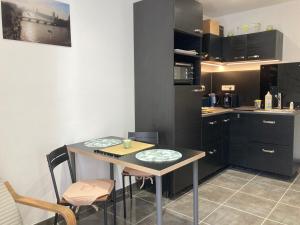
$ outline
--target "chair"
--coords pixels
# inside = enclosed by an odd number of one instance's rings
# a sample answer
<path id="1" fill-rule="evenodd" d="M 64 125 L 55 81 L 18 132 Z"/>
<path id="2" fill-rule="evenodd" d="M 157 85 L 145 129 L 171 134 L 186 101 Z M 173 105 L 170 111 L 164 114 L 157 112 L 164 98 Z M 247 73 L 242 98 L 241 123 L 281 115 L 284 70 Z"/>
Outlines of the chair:
<path id="1" fill-rule="evenodd" d="M 74 213 L 69 209 L 63 206 L 43 201 L 28 197 L 20 196 L 22 195 L 17 194 L 9 183 L 0 181 L 0 225 L 21 225 L 23 224 L 18 210 L 16 204 L 17 203 L 25 205 L 32 207 L 41 209 L 56 213 L 62 216 L 65 220 L 67 225 L 76 225 L 76 219 Z"/>
<path id="2" fill-rule="evenodd" d="M 55 193 L 57 200 L 57 204 L 68 206 L 74 211 L 75 211 L 76 207 L 69 202 L 63 198 L 62 199 L 59 195 L 57 186 L 56 181 L 54 174 L 54 169 L 59 165 L 67 161 L 71 178 L 72 184 L 76 183 L 74 176 L 69 156 L 67 149 L 67 146 L 63 146 L 53 151 L 49 154 L 47 155 L 47 159 L 50 171 L 53 184 Z M 103 196 L 102 196 L 96 199 L 97 200 L 93 203 L 97 203 L 99 202 L 104 203 L 104 224 L 107 225 L 107 202 L 110 200 L 114 201 L 113 202 L 114 218 L 114 224 L 116 224 L 116 200 L 115 181 L 109 180 L 98 180 L 104 183 L 107 189 L 107 187 L 108 187 L 107 191 L 111 194 Z M 58 215 L 56 212 L 54 221 L 54 225 L 56 225 L 58 220 Z"/>
<path id="3" fill-rule="evenodd" d="M 125 177 L 129 176 L 129 185 L 130 195 L 130 199 L 132 199 L 132 181 L 131 176 L 142 178 L 143 180 L 146 178 L 150 178 L 154 176 L 152 175 L 144 172 L 129 168 L 125 167 L 122 173 L 123 196 L 124 218 L 126 218 L 126 203 L 125 194 L 126 196 L 125 189 Z M 157 145 L 159 144 L 159 141 L 158 132 L 128 132 L 128 138 L 133 140 L 147 143 Z"/>

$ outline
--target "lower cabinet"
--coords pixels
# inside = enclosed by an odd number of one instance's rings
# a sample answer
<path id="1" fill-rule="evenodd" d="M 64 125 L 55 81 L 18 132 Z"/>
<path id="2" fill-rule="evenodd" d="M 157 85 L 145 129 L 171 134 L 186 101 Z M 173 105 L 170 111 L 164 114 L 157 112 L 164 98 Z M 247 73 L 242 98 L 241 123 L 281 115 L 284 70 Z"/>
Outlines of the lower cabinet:
<path id="1" fill-rule="evenodd" d="M 202 148 L 206 153 L 206 157 L 199 161 L 199 179 L 201 179 L 212 174 L 217 171 L 227 166 L 228 164 L 229 139 L 229 127 L 231 119 L 229 114 L 227 115 L 211 116 L 203 118 L 202 133 L 203 137 L 202 138 Z"/>
<path id="2" fill-rule="evenodd" d="M 256 114 L 238 113 L 233 113 L 231 120 L 229 152 L 229 163 L 233 165 L 274 173 L 285 176 L 293 176 L 296 172 L 294 160 L 294 148 L 293 144 L 294 136 L 294 116 Z"/>

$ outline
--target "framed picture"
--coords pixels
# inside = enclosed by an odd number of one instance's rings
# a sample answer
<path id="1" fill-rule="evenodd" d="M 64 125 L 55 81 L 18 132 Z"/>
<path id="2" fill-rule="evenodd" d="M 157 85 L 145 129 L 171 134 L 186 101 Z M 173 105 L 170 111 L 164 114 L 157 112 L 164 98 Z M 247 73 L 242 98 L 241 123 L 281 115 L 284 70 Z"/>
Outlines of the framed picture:
<path id="1" fill-rule="evenodd" d="M 2 22 L 3 34 L 3 38 L 6 39 L 23 41 L 56 45 L 71 47 L 70 11 L 70 7 L 69 4 L 51 0 L 1 0 Z"/>

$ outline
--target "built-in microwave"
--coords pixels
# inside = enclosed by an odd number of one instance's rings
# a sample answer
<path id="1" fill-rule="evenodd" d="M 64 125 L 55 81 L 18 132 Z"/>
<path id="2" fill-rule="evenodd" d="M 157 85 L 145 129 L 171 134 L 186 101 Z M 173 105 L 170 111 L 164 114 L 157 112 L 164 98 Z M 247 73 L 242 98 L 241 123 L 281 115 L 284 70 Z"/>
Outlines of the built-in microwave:
<path id="1" fill-rule="evenodd" d="M 174 84 L 179 85 L 193 85 L 194 81 L 194 68 L 193 64 L 188 63 L 184 63 L 176 62 L 174 66 Z"/>

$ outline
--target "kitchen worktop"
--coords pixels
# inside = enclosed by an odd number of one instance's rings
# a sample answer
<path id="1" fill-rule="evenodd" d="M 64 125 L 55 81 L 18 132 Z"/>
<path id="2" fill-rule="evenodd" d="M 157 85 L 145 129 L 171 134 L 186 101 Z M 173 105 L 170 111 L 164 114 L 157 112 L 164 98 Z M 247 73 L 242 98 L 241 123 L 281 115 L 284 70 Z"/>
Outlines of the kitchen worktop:
<path id="1" fill-rule="evenodd" d="M 232 109 L 232 108 L 212 107 L 203 107 L 202 110 L 202 117 L 207 117 L 229 113 L 241 113 L 260 114 L 279 115 L 287 115 L 292 116 L 296 115 L 300 113 L 300 110 L 292 110 L 292 111 L 288 109 L 281 109 L 263 110 L 255 110 L 254 107 L 241 107 Z"/>

